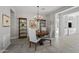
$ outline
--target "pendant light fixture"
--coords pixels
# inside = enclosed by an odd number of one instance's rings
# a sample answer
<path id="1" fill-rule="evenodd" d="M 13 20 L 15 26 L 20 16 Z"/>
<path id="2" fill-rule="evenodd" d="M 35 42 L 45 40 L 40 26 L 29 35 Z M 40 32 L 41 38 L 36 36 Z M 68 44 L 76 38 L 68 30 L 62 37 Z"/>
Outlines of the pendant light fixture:
<path id="1" fill-rule="evenodd" d="M 40 15 L 40 7 L 39 6 L 35 6 L 37 7 L 37 13 L 35 17 L 36 20 L 42 20 L 43 18 L 44 17 Z"/>

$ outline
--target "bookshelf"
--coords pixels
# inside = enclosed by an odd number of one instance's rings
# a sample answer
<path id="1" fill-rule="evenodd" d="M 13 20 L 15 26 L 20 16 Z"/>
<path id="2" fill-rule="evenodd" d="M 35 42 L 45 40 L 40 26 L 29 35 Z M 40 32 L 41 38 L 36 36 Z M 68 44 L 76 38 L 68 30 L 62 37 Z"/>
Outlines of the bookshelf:
<path id="1" fill-rule="evenodd" d="M 40 30 L 42 31 L 46 31 L 46 20 L 40 20 Z"/>
<path id="2" fill-rule="evenodd" d="M 27 18 L 19 18 L 19 38 L 23 38 L 27 37 Z"/>

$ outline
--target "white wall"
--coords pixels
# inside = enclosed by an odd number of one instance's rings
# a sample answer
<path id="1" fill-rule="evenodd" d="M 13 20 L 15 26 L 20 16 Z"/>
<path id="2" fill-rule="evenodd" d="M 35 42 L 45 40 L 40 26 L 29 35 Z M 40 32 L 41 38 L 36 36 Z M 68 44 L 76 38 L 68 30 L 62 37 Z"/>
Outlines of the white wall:
<path id="1" fill-rule="evenodd" d="M 16 11 L 13 9 L 10 10 L 11 20 L 11 39 L 17 39 L 18 37 L 19 29 L 18 31 L 19 27 L 18 25 L 19 25 L 18 21 L 16 17 Z"/>
<path id="2" fill-rule="evenodd" d="M 25 14 L 20 13 L 16 13 L 18 19 L 20 17 L 27 18 L 27 20 L 31 20 L 35 15 L 36 14 L 29 14 L 25 13 Z"/>
<path id="3" fill-rule="evenodd" d="M 63 27 L 64 29 L 66 24 L 63 16 L 63 15 L 60 15 L 59 18 L 59 36 L 63 36 L 64 34 L 64 30 Z M 63 20 L 64 20 L 64 21 L 63 22 Z"/>
<path id="4" fill-rule="evenodd" d="M 36 14 L 25 13 L 20 13 L 16 12 L 17 18 L 20 17 L 27 18 L 27 20 L 31 20 L 35 17 L 34 16 L 38 15 Z M 46 16 L 44 15 L 40 15 L 44 17 L 45 20 L 46 18 Z"/>
<path id="5" fill-rule="evenodd" d="M 60 22 L 61 24 L 64 25 L 59 27 L 63 27 L 59 29 L 61 30 L 62 29 L 64 30 L 59 32 L 64 33 L 59 35 L 64 35 L 64 34 L 67 35 L 79 34 L 79 26 L 78 28 L 79 24 L 79 12 L 74 12 L 74 13 L 63 15 L 63 19 L 62 17 L 63 20 Z M 68 22 L 72 22 L 72 28 L 68 28 Z M 61 23 L 61 22 L 65 22 L 63 23 Z M 65 17 L 65 18 L 64 19 L 64 17 Z M 73 19 L 70 19 L 71 18 Z M 60 20 L 61 20 L 61 19 L 60 18 Z M 65 33 L 66 33 L 67 34 L 65 34 Z"/>
<path id="6" fill-rule="evenodd" d="M 50 27 L 52 24 L 52 31 L 53 29 L 52 36 L 53 37 L 55 37 L 55 14 L 59 12 L 72 7 L 73 6 L 65 6 L 64 8 L 64 6 L 60 8 L 54 11 L 53 11 L 46 15 L 47 21 L 47 25 L 50 31 Z"/>
<path id="7" fill-rule="evenodd" d="M 51 29 L 52 31 L 52 36 L 53 38 L 55 34 L 54 33 L 55 30 L 54 25 L 55 25 L 54 21 L 53 17 L 54 19 L 54 15 L 52 14 L 48 14 L 47 16 L 46 14 L 46 19 L 47 23 L 46 21 L 48 31 L 50 32 Z M 52 29 L 51 27 L 52 25 Z"/>
<path id="8" fill-rule="evenodd" d="M 10 27 L 3 27 L 2 24 L 2 14 L 6 14 L 6 15 L 10 16 L 10 8 L 8 7 L 0 7 L 0 52 L 1 52 L 5 49 L 10 45 Z"/>
<path id="9" fill-rule="evenodd" d="M 62 36 L 66 36 L 69 35 L 67 36 L 72 35 L 79 34 L 79 7 L 78 7 L 76 8 L 75 8 L 71 10 L 64 12 L 60 14 L 60 25 L 59 23 L 60 36 L 64 37 Z M 68 22 L 72 22 L 72 28 L 68 28 Z"/>
<path id="10" fill-rule="evenodd" d="M 35 15 L 36 17 L 36 14 L 32 14 L 28 13 L 30 14 L 26 13 L 21 13 L 23 12 L 19 13 L 17 12 L 16 14 L 18 19 L 20 17 L 27 18 L 27 27 L 28 25 L 29 20 L 35 20 L 34 17 Z M 40 15 L 44 17 L 42 18 L 45 20 L 47 20 L 46 16 L 44 15 Z M 39 26 L 38 28 L 40 27 L 38 23 L 38 27 Z"/>
<path id="11" fill-rule="evenodd" d="M 52 24 L 52 29 L 53 33 L 52 31 L 52 37 L 55 37 L 55 13 L 62 11 L 71 7 L 72 6 L 67 6 L 60 8 L 54 11 L 53 11 L 46 15 L 42 15 L 47 22 L 46 22 L 48 30 L 49 31 L 50 31 L 50 27 Z M 28 19 L 26 20 L 32 20 L 33 18 L 33 16 L 37 15 L 35 14 L 31 14 L 19 12 L 17 12 L 17 19 L 19 17 L 23 17 Z"/>
<path id="12" fill-rule="evenodd" d="M 72 24 L 73 28 L 77 29 L 76 30 L 75 34 L 76 33 L 79 34 L 79 11 L 69 14 L 67 14 L 70 18 L 70 16 L 73 17 Z"/>

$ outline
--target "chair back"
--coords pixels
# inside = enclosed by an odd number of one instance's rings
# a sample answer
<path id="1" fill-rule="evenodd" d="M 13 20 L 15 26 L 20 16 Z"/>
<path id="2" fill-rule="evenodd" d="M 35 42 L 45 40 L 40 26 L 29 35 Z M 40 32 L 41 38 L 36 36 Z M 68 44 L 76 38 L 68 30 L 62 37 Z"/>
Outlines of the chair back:
<path id="1" fill-rule="evenodd" d="M 29 28 L 28 27 L 28 31 L 29 41 L 34 42 L 37 40 L 36 34 L 36 30 Z"/>

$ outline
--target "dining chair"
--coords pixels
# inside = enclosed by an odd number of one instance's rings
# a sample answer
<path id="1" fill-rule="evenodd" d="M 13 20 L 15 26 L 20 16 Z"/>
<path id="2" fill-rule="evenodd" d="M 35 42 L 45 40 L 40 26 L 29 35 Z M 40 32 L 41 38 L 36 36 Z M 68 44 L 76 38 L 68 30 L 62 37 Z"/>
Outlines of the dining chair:
<path id="1" fill-rule="evenodd" d="M 40 38 L 37 39 L 36 34 L 36 30 L 34 29 L 29 28 L 28 30 L 29 42 L 29 46 L 30 48 L 32 43 L 33 44 L 35 45 L 35 50 L 36 52 L 38 42 L 42 39 Z"/>

